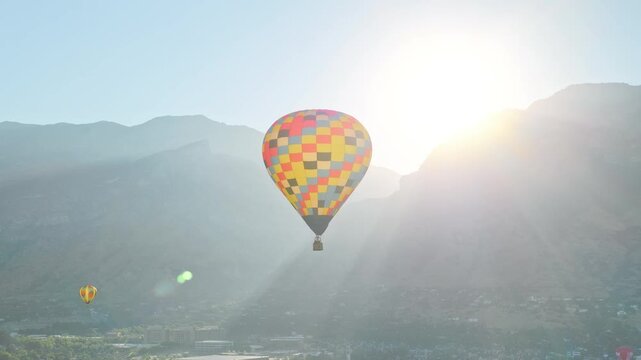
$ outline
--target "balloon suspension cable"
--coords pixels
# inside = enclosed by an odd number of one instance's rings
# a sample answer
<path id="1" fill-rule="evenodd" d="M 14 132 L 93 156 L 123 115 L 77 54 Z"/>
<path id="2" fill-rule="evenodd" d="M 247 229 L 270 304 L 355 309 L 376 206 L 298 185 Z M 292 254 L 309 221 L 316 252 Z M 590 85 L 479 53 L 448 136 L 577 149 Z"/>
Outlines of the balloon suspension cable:
<path id="1" fill-rule="evenodd" d="M 323 251 L 323 244 L 322 244 L 320 235 L 316 235 L 315 238 L 313 245 L 313 251 Z"/>

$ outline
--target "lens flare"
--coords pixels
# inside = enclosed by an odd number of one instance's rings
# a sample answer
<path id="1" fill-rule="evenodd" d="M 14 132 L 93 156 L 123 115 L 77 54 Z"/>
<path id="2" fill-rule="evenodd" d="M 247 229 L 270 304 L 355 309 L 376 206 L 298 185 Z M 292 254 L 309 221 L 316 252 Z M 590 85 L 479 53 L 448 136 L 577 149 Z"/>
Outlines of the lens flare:
<path id="1" fill-rule="evenodd" d="M 188 271 L 185 271 L 178 275 L 176 279 L 179 284 L 183 284 L 193 278 L 193 276 L 192 272 Z"/>

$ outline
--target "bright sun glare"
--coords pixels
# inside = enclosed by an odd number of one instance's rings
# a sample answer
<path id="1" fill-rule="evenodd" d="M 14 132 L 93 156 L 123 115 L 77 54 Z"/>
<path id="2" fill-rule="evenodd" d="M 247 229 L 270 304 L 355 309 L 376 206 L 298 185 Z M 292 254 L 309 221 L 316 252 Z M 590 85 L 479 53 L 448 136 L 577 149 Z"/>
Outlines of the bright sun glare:
<path id="1" fill-rule="evenodd" d="M 476 125 L 492 112 L 498 111 L 513 103 L 516 96 L 515 90 L 518 77 L 506 52 L 500 46 L 478 38 L 448 35 L 426 38 L 416 38 L 399 46 L 396 51 L 392 51 L 382 73 L 379 95 L 386 107 L 384 111 L 388 119 L 394 119 L 397 151 L 404 155 L 392 154 L 388 156 L 404 159 L 403 168 L 409 170 L 415 169 L 422 161 L 432 148 L 458 134 Z M 405 154 L 415 154 L 414 158 L 410 158 Z"/>

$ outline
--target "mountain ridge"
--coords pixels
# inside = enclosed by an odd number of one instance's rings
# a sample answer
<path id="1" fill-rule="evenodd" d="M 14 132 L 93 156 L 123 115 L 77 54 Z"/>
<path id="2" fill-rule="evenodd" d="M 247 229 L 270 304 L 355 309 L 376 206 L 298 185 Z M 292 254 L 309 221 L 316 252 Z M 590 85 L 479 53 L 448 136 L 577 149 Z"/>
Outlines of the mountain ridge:
<path id="1" fill-rule="evenodd" d="M 564 298 L 581 298 L 587 301 L 633 304 L 641 300 L 641 188 L 641 138 L 637 134 L 641 113 L 639 87 L 615 86 L 618 90 L 602 102 L 626 106 L 610 113 L 607 123 L 590 110 L 600 90 L 586 92 L 581 86 L 567 88 L 560 98 L 549 98 L 526 110 L 500 113 L 477 129 L 435 149 L 416 173 L 402 177 L 399 186 L 380 198 L 348 202 L 323 236 L 325 251 L 319 254 L 308 249 L 313 236 L 266 176 L 261 163 L 230 154 L 213 154 L 210 140 L 197 139 L 178 148 L 140 158 L 77 167 L 55 179 L 47 175 L 0 188 L 0 253 L 11 254 L 11 263 L 0 259 L 0 286 L 16 298 L 49 291 L 61 283 L 71 292 L 72 284 L 91 280 L 78 275 L 83 268 L 71 260 L 62 267 L 54 261 L 90 257 L 93 251 L 103 254 L 104 268 L 96 272 L 104 291 L 96 307 L 114 316 L 124 313 L 142 323 L 193 321 L 169 310 L 185 303 L 209 317 L 213 304 L 234 301 L 233 310 L 214 317 L 236 335 L 307 333 L 320 336 L 393 338 L 398 328 L 410 334 L 427 333 L 426 326 L 450 326 L 452 319 L 476 319 L 474 324 L 487 329 L 562 328 L 568 326 L 584 329 L 590 318 L 573 312 L 539 312 L 531 299 L 544 299 L 560 310 Z M 186 269 L 194 272 L 194 281 L 179 288 L 171 277 Z M 25 283 L 13 283 L 10 274 L 26 274 L 41 261 L 40 273 L 25 278 Z M 74 312 L 72 300 L 67 298 L 65 310 Z M 57 291 L 55 297 L 62 300 L 68 291 Z M 129 297 L 128 311 L 118 310 Z M 247 138 L 242 146 L 261 141 Z M 556 113 L 574 117 L 560 119 Z M 589 307 L 589 317 L 598 307 Z"/>
<path id="2" fill-rule="evenodd" d="M 157 117 L 142 124 L 129 127 L 111 122 L 101 122 L 89 124 L 74 124 L 62 123 L 46 125 L 20 125 L 4 122 L 0 126 L 0 151 L 3 155 L 0 159 L 0 183 L 8 180 L 40 175 L 53 170 L 62 170 L 93 162 L 133 160 L 161 151 L 178 148 L 189 143 L 205 139 L 209 141 L 212 152 L 233 154 L 239 157 L 260 163 L 260 156 L 255 155 L 263 136 L 260 132 L 245 126 L 232 126 L 211 120 L 201 115 L 195 116 Z M 255 149 L 247 144 L 256 144 Z"/>
<path id="3" fill-rule="evenodd" d="M 339 233 L 354 234 L 354 228 L 364 227 L 363 231 L 350 237 L 355 249 L 345 245 L 325 254 L 324 262 L 297 261 L 287 268 L 266 292 L 247 305 L 255 317 L 268 317 L 284 333 L 300 329 L 329 336 L 342 328 L 341 336 L 363 336 L 365 324 L 376 327 L 373 331 L 387 339 L 402 327 L 406 336 L 429 324 L 450 326 L 452 319 L 475 319 L 483 328 L 515 330 L 534 328 L 588 327 L 583 317 L 564 312 L 533 313 L 515 306 L 532 298 L 549 299 L 579 298 L 619 303 L 640 301 L 641 287 L 637 281 L 641 274 L 641 164 L 634 155 L 641 147 L 641 139 L 633 136 L 621 138 L 618 132 L 592 131 L 589 126 L 601 120 L 585 118 L 582 123 L 546 116 L 557 107 L 574 114 L 590 115 L 591 97 L 575 96 L 589 102 L 568 102 L 552 97 L 525 111 L 501 113 L 471 133 L 435 148 L 417 172 L 402 177 L 399 191 L 372 206 L 358 207 L 362 213 L 335 221 L 327 236 Z M 613 113 L 612 122 L 634 127 L 641 116 L 641 87 L 621 86 L 628 91 L 622 96 L 630 107 Z M 236 331 L 270 331 L 255 322 L 237 318 Z M 329 276 L 316 278 L 320 285 L 293 275 L 313 272 Z M 284 313 L 297 313 L 290 326 L 274 318 Z M 584 87 L 569 87 L 563 97 L 576 90 L 582 94 Z M 351 264 L 348 268 L 338 271 L 335 264 Z M 481 306 L 474 299 L 486 299 L 487 305 Z"/>

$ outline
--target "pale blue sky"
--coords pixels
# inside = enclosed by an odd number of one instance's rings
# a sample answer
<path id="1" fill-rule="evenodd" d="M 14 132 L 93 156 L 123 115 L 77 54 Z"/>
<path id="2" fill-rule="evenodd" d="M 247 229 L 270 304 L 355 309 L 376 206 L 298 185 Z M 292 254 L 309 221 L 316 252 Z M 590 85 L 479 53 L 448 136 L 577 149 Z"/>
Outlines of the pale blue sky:
<path id="1" fill-rule="evenodd" d="M 531 101 L 548 96 L 571 83 L 614 82 L 641 84 L 641 1 L 371 1 L 240 1 L 1 1 L 0 5 L 0 120 L 34 123 L 116 121 L 130 126 L 160 115 L 204 114 L 221 122 L 249 125 L 264 132 L 280 115 L 303 108 L 331 108 L 355 115 L 370 129 L 375 149 L 374 162 L 406 173 L 416 168 L 434 145 L 453 130 L 442 126 L 463 117 L 474 118 L 505 107 L 526 107 Z M 487 88 L 494 89 L 491 97 L 478 97 L 481 104 L 474 102 L 475 95 Z M 443 106 L 470 108 L 469 112 L 433 110 Z"/>

